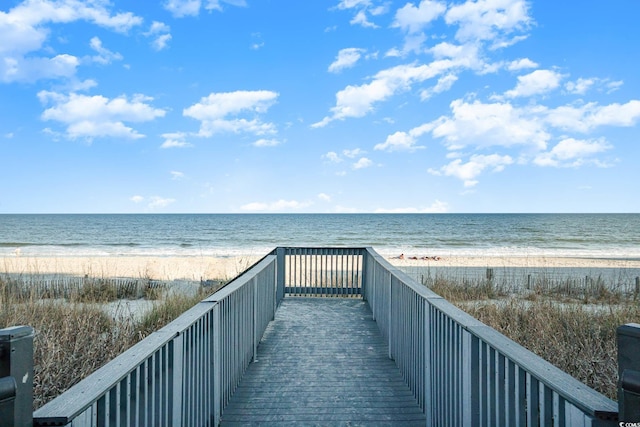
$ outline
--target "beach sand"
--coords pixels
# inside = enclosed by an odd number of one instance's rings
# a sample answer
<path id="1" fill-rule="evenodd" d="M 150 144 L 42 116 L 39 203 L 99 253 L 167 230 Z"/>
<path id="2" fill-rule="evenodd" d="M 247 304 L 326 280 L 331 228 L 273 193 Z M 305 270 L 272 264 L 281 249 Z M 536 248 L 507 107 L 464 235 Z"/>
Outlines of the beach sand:
<path id="1" fill-rule="evenodd" d="M 98 277 L 113 277 L 146 278 L 157 280 L 227 280 L 236 276 L 262 257 L 255 256 L 219 257 L 160 257 L 138 256 L 74 257 L 37 257 L 7 256 L 0 259 L 0 273 L 25 275 L 49 275 L 53 274 Z M 444 256 L 437 260 L 408 259 L 408 255 L 406 259 L 387 258 L 392 265 L 399 267 L 490 267 L 568 268 L 585 268 L 598 269 L 613 268 L 618 269 L 629 268 L 640 269 L 640 260 L 556 257 L 538 256 L 516 257 L 490 257 Z"/>

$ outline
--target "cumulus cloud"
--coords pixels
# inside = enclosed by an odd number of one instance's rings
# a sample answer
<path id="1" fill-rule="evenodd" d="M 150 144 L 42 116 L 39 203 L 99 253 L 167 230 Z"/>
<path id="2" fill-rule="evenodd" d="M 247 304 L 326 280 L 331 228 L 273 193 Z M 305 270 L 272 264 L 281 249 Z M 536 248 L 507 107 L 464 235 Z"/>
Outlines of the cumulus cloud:
<path id="1" fill-rule="evenodd" d="M 149 102 L 154 99 L 141 95 L 135 95 L 129 98 L 125 95 L 111 99 L 99 95 L 91 96 L 73 93 L 64 94 L 53 92 L 41 91 L 38 96 L 43 104 L 52 105 L 44 111 L 41 117 L 44 121 L 53 120 L 66 125 L 66 136 L 71 139 L 84 138 L 91 140 L 96 137 L 114 137 L 130 139 L 137 139 L 145 136 L 129 126 L 125 126 L 125 122 L 139 123 L 153 120 L 166 114 L 164 110 L 152 107 Z"/>
<path id="2" fill-rule="evenodd" d="M 173 181 L 174 180 L 179 180 L 184 178 L 184 173 L 179 171 L 170 171 L 170 173 Z"/>
<path id="3" fill-rule="evenodd" d="M 453 85 L 458 79 L 457 75 L 452 74 L 448 74 L 438 79 L 438 80 L 435 86 L 429 89 L 426 89 L 421 92 L 421 98 L 423 101 L 427 100 L 433 96 L 440 93 L 450 90 Z"/>
<path id="4" fill-rule="evenodd" d="M 335 163 L 339 163 L 343 161 L 343 159 L 335 152 L 331 151 L 322 156 L 322 158 L 327 160 L 330 162 Z"/>
<path id="5" fill-rule="evenodd" d="M 153 21 L 150 28 L 144 35 L 152 39 L 151 44 L 152 48 L 157 51 L 163 50 L 168 47 L 168 42 L 172 39 L 172 35 L 170 33 L 170 28 L 167 24 L 157 21 Z"/>
<path id="6" fill-rule="evenodd" d="M 354 158 L 362 154 L 364 154 L 364 151 L 359 148 L 354 148 L 356 149 L 347 149 L 343 150 L 343 155 L 346 157 L 350 158 Z"/>
<path id="7" fill-rule="evenodd" d="M 274 202 L 251 202 L 240 207 L 240 209 L 244 211 L 260 212 L 277 212 L 294 211 L 303 209 L 313 205 L 313 202 L 305 201 L 307 202 L 302 202 L 294 200 L 286 200 L 282 199 Z"/>
<path id="8" fill-rule="evenodd" d="M 65 54 L 61 54 L 51 58 L 39 57 L 30 58 L 16 57 L 5 57 L 3 62 L 0 57 L 0 81 L 5 83 L 22 82 L 26 82 L 31 83 L 41 79 L 72 78 L 75 74 L 80 62 L 78 58 L 74 56 Z"/>
<path id="9" fill-rule="evenodd" d="M 209 137 L 216 133 L 223 132 L 230 132 L 237 133 L 241 132 L 252 133 L 257 135 L 272 134 L 276 133 L 275 125 L 271 123 L 265 123 L 255 116 L 263 114 L 275 103 L 279 93 L 263 90 L 257 91 L 241 91 L 222 93 L 212 93 L 195 104 L 183 110 L 184 116 L 193 118 L 201 122 L 200 129 L 198 136 Z M 242 114 L 248 114 L 254 116 L 250 119 L 233 117 Z"/>
<path id="10" fill-rule="evenodd" d="M 450 105 L 452 113 L 451 117 L 442 117 L 431 123 L 433 127 L 432 135 L 437 138 L 444 138 L 449 149 L 459 149 L 468 145 L 480 147 L 524 145 L 529 145 L 539 149 L 545 149 L 547 142 L 552 136 L 546 131 L 544 123 L 537 119 L 535 108 L 518 108 L 508 103 L 492 103 L 488 104 L 477 101 L 470 103 L 459 99 L 453 101 Z"/>
<path id="11" fill-rule="evenodd" d="M 366 50 L 358 48 L 346 48 L 339 51 L 337 56 L 334 62 L 328 67 L 328 71 L 334 73 L 338 73 L 344 69 L 353 67 L 358 61 Z"/>
<path id="12" fill-rule="evenodd" d="M 331 200 L 331 196 L 330 196 L 325 193 L 319 193 L 317 197 L 322 201 L 325 202 L 330 202 Z"/>
<path id="13" fill-rule="evenodd" d="M 576 167 L 592 161 L 591 157 L 599 153 L 609 150 L 613 147 L 604 139 L 592 140 L 579 140 L 572 138 L 568 138 L 562 140 L 549 151 L 544 153 L 540 153 L 534 160 L 535 164 L 541 166 L 564 167 Z M 602 163 L 596 162 L 600 166 Z"/>
<path id="14" fill-rule="evenodd" d="M 453 176 L 463 181 L 465 187 L 472 187 L 478 184 L 477 178 L 485 169 L 490 169 L 494 172 L 498 172 L 503 171 L 504 167 L 513 163 L 513 159 L 507 155 L 503 156 L 496 154 L 490 155 L 472 155 L 468 162 L 463 163 L 462 159 L 456 159 L 444 166 L 439 170 L 429 169 L 428 172 L 435 175 Z"/>
<path id="15" fill-rule="evenodd" d="M 446 4 L 437 1 L 423 0 L 416 6 L 412 3 L 408 3 L 404 6 L 396 11 L 395 18 L 391 26 L 398 28 L 409 33 L 415 33 L 423 30 L 426 26 L 439 17 L 446 11 Z"/>
<path id="16" fill-rule="evenodd" d="M 348 86 L 336 94 L 336 106 L 331 109 L 332 115 L 326 117 L 319 122 L 313 124 L 312 127 L 323 127 L 335 120 L 343 120 L 350 117 L 362 117 L 372 111 L 375 103 L 383 101 L 400 91 L 407 90 L 416 82 L 421 82 L 436 76 L 452 66 L 451 61 L 436 61 L 428 65 L 402 65 L 381 71 L 376 74 L 371 82 L 358 86 Z"/>
<path id="17" fill-rule="evenodd" d="M 374 150 L 379 150 L 392 152 L 393 151 L 407 151 L 411 152 L 416 150 L 425 148 L 426 147 L 417 145 L 417 139 L 424 134 L 433 130 L 433 124 L 427 122 L 427 124 L 416 127 L 407 132 L 398 131 L 393 134 L 389 135 L 384 143 L 380 143 L 374 146 Z"/>
<path id="18" fill-rule="evenodd" d="M 0 11 L 0 82 L 31 82 L 41 79 L 67 78 L 74 75 L 78 64 L 78 59 L 72 55 L 63 53 L 50 57 L 44 53 L 39 56 L 36 52 L 41 51 L 50 34 L 49 25 L 85 21 L 118 32 L 125 33 L 133 27 L 141 24 L 143 19 L 130 12 L 112 14 L 109 9 L 110 3 L 102 1 L 60 0 L 24 1 L 7 12 Z"/>
<path id="19" fill-rule="evenodd" d="M 115 52 L 113 52 L 106 48 L 102 45 L 102 41 L 97 37 L 93 37 L 90 41 L 90 46 L 97 54 L 91 57 L 91 61 L 104 65 L 110 64 L 113 61 L 118 61 L 123 59 L 122 54 Z"/>
<path id="20" fill-rule="evenodd" d="M 532 96 L 549 92 L 559 87 L 560 83 L 564 76 L 561 74 L 552 70 L 536 70 L 531 73 L 523 76 L 519 76 L 516 87 L 512 90 L 505 92 L 505 96 L 512 98 L 521 97 Z"/>
<path id="21" fill-rule="evenodd" d="M 173 148 L 182 148 L 193 147 L 193 144 L 186 141 L 188 134 L 181 132 L 177 132 L 173 133 L 166 133 L 161 135 L 165 139 L 160 148 L 166 149 Z"/>
<path id="22" fill-rule="evenodd" d="M 269 139 L 261 138 L 254 142 L 252 145 L 256 147 L 271 147 L 276 146 L 281 144 L 281 141 L 276 139 Z"/>
<path id="23" fill-rule="evenodd" d="M 353 169 L 357 170 L 367 168 L 373 165 L 373 162 L 369 159 L 365 157 L 362 157 L 356 162 L 352 165 Z"/>
<path id="24" fill-rule="evenodd" d="M 510 71 L 517 71 L 525 69 L 536 68 L 539 66 L 538 64 L 528 58 L 523 58 L 521 59 L 515 60 L 508 63 L 506 68 Z"/>
<path id="25" fill-rule="evenodd" d="M 511 36 L 515 33 L 523 31 L 530 27 L 533 21 L 529 14 L 528 4 L 526 0 L 480 0 L 476 1 L 467 1 L 450 7 L 445 14 L 445 22 L 450 25 L 458 25 L 458 29 L 454 38 L 462 42 L 479 41 L 491 41 L 493 48 L 505 47 L 523 39 L 523 36 Z"/>
<path id="26" fill-rule="evenodd" d="M 624 104 L 615 103 L 602 106 L 594 102 L 589 103 L 582 105 L 568 105 L 546 110 L 546 121 L 551 125 L 557 128 L 568 131 L 575 131 L 584 133 L 589 132 L 598 127 L 605 126 L 630 127 L 635 125 L 640 118 L 640 100 L 632 100 Z"/>

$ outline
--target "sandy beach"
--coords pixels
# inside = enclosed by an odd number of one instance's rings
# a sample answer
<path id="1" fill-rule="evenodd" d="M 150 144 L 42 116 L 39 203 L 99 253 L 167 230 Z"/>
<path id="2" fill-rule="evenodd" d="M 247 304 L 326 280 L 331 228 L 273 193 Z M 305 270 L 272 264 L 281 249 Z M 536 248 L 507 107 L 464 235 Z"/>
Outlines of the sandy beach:
<path id="1" fill-rule="evenodd" d="M 218 257 L 177 257 L 123 256 L 87 257 L 25 257 L 18 255 L 3 257 L 0 262 L 0 273 L 27 275 L 51 274 L 76 275 L 95 277 L 117 277 L 148 278 L 156 280 L 184 280 L 231 279 L 250 266 L 261 257 L 255 256 Z M 438 260 L 428 259 L 411 259 L 412 255 L 405 255 L 405 259 L 387 258 L 390 263 L 398 267 L 491 267 L 500 268 L 519 267 L 542 268 L 574 268 L 609 269 L 640 268 L 640 260 L 533 256 L 521 257 L 494 257 L 442 256 Z"/>

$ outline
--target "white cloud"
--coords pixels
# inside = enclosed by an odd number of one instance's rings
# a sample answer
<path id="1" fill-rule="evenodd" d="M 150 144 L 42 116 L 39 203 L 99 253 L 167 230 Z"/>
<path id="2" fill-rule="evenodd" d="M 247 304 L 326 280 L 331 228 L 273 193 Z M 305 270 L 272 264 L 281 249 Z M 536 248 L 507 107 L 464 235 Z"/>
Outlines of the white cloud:
<path id="1" fill-rule="evenodd" d="M 202 4 L 202 0 L 167 0 L 164 4 L 164 8 L 170 12 L 174 17 L 179 18 L 187 16 L 195 16 L 199 15 Z M 208 0 L 204 8 L 209 11 L 213 10 L 222 11 L 223 9 L 221 3 L 229 4 L 229 5 L 242 7 L 246 6 L 246 0 Z"/>
<path id="2" fill-rule="evenodd" d="M 479 0 L 475 1 L 469 1 L 449 7 L 445 15 L 445 22 L 450 25 L 455 23 L 459 26 L 455 38 L 462 42 L 477 41 L 481 40 L 492 41 L 495 47 L 505 46 L 515 41 L 519 41 L 523 38 L 518 36 L 516 40 L 507 38 L 514 33 L 526 30 L 532 24 L 533 20 L 529 15 L 528 4 L 526 0 Z"/>
<path id="3" fill-rule="evenodd" d="M 401 208 L 394 208 L 390 209 L 386 208 L 379 208 L 375 210 L 375 213 L 445 213 L 449 212 L 450 208 L 448 203 L 437 200 L 429 206 L 425 208 L 417 208 L 413 207 Z"/>
<path id="4" fill-rule="evenodd" d="M 38 95 L 42 103 L 54 105 L 45 110 L 42 115 L 42 120 L 54 120 L 67 125 L 66 136 L 71 139 L 86 138 L 90 140 L 95 137 L 116 137 L 130 139 L 136 139 L 145 137 L 134 129 L 126 126 L 123 122 L 132 122 L 136 123 L 150 121 L 165 115 L 165 111 L 152 107 L 149 103 L 153 99 L 142 95 L 133 95 L 130 100 L 125 95 L 111 99 L 99 95 L 90 96 L 73 93 L 67 95 L 54 92 L 41 91 Z"/>
<path id="5" fill-rule="evenodd" d="M 196 16 L 200 13 L 201 1 L 199 0 L 167 0 L 164 5 L 164 8 L 170 12 L 173 16 L 178 18 L 188 16 Z"/>
<path id="6" fill-rule="evenodd" d="M 98 54 L 91 57 L 91 60 L 100 64 L 105 65 L 109 64 L 113 61 L 117 61 L 122 60 L 122 54 L 115 52 L 113 52 L 106 48 L 102 45 L 102 41 L 97 37 L 93 37 L 90 41 L 90 47 Z"/>
<path id="7" fill-rule="evenodd" d="M 458 79 L 457 75 L 452 74 L 448 74 L 438 79 L 438 81 L 434 87 L 429 89 L 426 89 L 421 92 L 421 98 L 423 101 L 427 100 L 433 96 L 440 93 L 450 90 L 453 85 Z"/>
<path id="8" fill-rule="evenodd" d="M 330 202 L 331 200 L 331 196 L 330 196 L 325 193 L 319 193 L 317 197 L 322 201 L 326 202 Z"/>
<path id="9" fill-rule="evenodd" d="M 332 115 L 312 125 L 312 127 L 322 127 L 335 120 L 343 120 L 350 117 L 362 117 L 373 110 L 373 104 L 386 100 L 397 92 L 410 89 L 411 85 L 434 77 L 446 70 L 454 65 L 451 61 L 445 60 L 443 61 L 436 61 L 428 65 L 401 65 L 378 72 L 370 83 L 357 86 L 348 86 L 336 94 L 336 106 L 331 109 Z"/>
<path id="10" fill-rule="evenodd" d="M 579 78 L 578 80 L 574 81 L 567 82 L 565 85 L 565 89 L 570 93 L 579 95 L 583 95 L 596 83 L 596 79 L 590 78 L 592 79 Z"/>
<path id="11" fill-rule="evenodd" d="M 172 175 L 172 180 L 179 180 L 183 178 L 184 178 L 184 173 L 179 171 L 170 171 L 171 177 Z"/>
<path id="12" fill-rule="evenodd" d="M 365 153 L 359 148 L 355 148 L 357 149 L 350 149 L 352 150 L 347 149 L 343 150 L 343 155 L 346 157 L 350 158 L 354 158 Z"/>
<path id="13" fill-rule="evenodd" d="M 416 145 L 418 138 L 424 134 L 433 130 L 433 124 L 430 123 L 422 125 L 412 129 L 408 132 L 396 132 L 388 136 L 385 142 L 374 146 L 374 150 L 379 150 L 392 152 L 393 151 L 407 151 L 412 152 L 418 149 L 422 149 L 426 147 Z"/>
<path id="14" fill-rule="evenodd" d="M 173 148 L 180 148 L 193 147 L 193 144 L 187 142 L 186 139 L 188 135 L 182 132 L 177 132 L 173 133 L 166 133 L 161 136 L 166 139 L 160 147 L 164 149 Z"/>
<path id="15" fill-rule="evenodd" d="M 480 147 L 499 146 L 528 145 L 543 150 L 551 136 L 547 131 L 543 121 L 536 116 L 537 110 L 529 108 L 517 108 L 508 103 L 493 103 L 487 104 L 476 101 L 469 103 L 459 99 L 451 102 L 452 117 L 442 117 L 430 123 L 433 127 L 432 135 L 437 138 L 444 138 L 449 148 L 454 150 L 469 145 Z"/>
<path id="16" fill-rule="evenodd" d="M 549 92 L 559 87 L 560 83 L 564 76 L 561 74 L 551 70 L 536 70 L 531 73 L 523 76 L 518 76 L 518 82 L 515 88 L 506 92 L 505 91 L 505 96 L 512 98 L 542 94 Z"/>
<path id="17" fill-rule="evenodd" d="M 210 10 L 215 10 L 222 11 L 223 9 L 220 3 L 225 3 L 233 6 L 240 7 L 246 7 L 247 5 L 245 0 L 208 0 L 205 9 Z"/>
<path id="18" fill-rule="evenodd" d="M 534 160 L 535 164 L 541 166 L 564 167 L 577 167 L 589 162 L 589 158 L 596 154 L 609 150 L 613 147 L 604 139 L 594 140 L 577 140 L 573 138 L 568 138 L 561 141 L 548 152 L 540 153 Z"/>
<path id="19" fill-rule="evenodd" d="M 276 146 L 281 144 L 281 141 L 276 139 L 266 139 L 262 138 L 254 142 L 252 145 L 256 147 L 271 147 Z"/>
<path id="20" fill-rule="evenodd" d="M 428 169 L 430 174 L 437 175 L 452 176 L 464 181 L 464 187 L 473 187 L 479 182 L 475 179 L 486 169 L 491 169 L 495 172 L 499 172 L 503 170 L 505 166 L 513 163 L 513 159 L 509 155 L 501 156 L 495 153 L 491 155 L 473 155 L 467 163 L 462 163 L 462 159 L 456 159 L 444 166 L 439 170 Z"/>
<path id="21" fill-rule="evenodd" d="M 338 73 L 344 69 L 353 67 L 361 57 L 366 50 L 358 48 L 346 48 L 339 51 L 335 61 L 329 66 L 328 71 L 334 73 Z"/>
<path id="22" fill-rule="evenodd" d="M 150 197 L 150 201 L 148 205 L 148 207 L 152 209 L 163 208 L 172 204 L 176 202 L 176 200 L 172 198 L 165 198 L 157 196 L 152 196 L 154 197 Z"/>
<path id="23" fill-rule="evenodd" d="M 404 6 L 396 11 L 395 19 L 391 26 L 401 29 L 409 33 L 414 33 L 422 31 L 427 25 L 442 15 L 446 10 L 446 4 L 436 1 L 426 0 L 422 0 L 417 7 L 412 3 L 408 3 Z"/>
<path id="24" fill-rule="evenodd" d="M 41 79 L 67 78 L 73 76 L 79 60 L 72 55 L 63 53 L 52 57 L 35 53 L 42 49 L 51 32 L 48 25 L 69 23 L 77 21 L 85 21 L 115 31 L 125 33 L 133 27 L 141 24 L 143 19 L 129 12 L 112 14 L 109 8 L 110 4 L 104 1 L 59 0 L 40 0 L 36 1 L 25 1 L 6 12 L 0 11 L 0 82 L 30 82 Z"/>
<path id="25" fill-rule="evenodd" d="M 341 0 L 337 6 L 338 9 L 342 9 L 342 10 L 355 8 L 362 7 L 367 7 L 371 5 L 371 1 L 369 0 Z"/>
<path id="26" fill-rule="evenodd" d="M 359 25 L 366 28 L 377 28 L 379 27 L 375 24 L 369 21 L 367 16 L 365 10 L 361 10 L 356 13 L 356 14 L 352 19 L 350 22 L 351 25 Z"/>
<path id="27" fill-rule="evenodd" d="M 77 57 L 65 54 L 61 54 L 51 58 L 38 57 L 30 58 L 17 57 L 13 58 L 6 57 L 3 62 L 0 57 L 0 81 L 7 83 L 18 82 L 33 82 L 42 79 L 70 78 L 74 76 L 80 62 Z"/>
<path id="28" fill-rule="evenodd" d="M 170 31 L 170 27 L 166 24 L 154 20 L 149 30 L 143 34 L 148 37 L 152 38 L 151 45 L 154 50 L 159 51 L 164 49 L 168 47 L 168 43 L 172 38 Z"/>
<path id="29" fill-rule="evenodd" d="M 521 59 L 512 61 L 507 65 L 507 69 L 510 71 L 518 71 L 524 69 L 537 68 L 539 65 L 528 58 L 523 58 Z"/>
<path id="30" fill-rule="evenodd" d="M 352 165 L 353 169 L 357 170 L 367 168 L 373 165 L 373 162 L 369 159 L 365 157 L 362 157 L 356 162 Z"/>
<path id="31" fill-rule="evenodd" d="M 552 109 L 546 111 L 546 120 L 550 125 L 563 130 L 570 131 L 576 131 L 585 133 L 601 126 L 612 126 L 627 127 L 634 126 L 640 118 L 640 100 L 632 100 L 624 104 L 613 103 L 609 105 L 601 106 L 594 102 L 585 104 L 580 106 L 567 105 Z"/>
<path id="32" fill-rule="evenodd" d="M 258 212 L 259 211 L 279 212 L 288 211 L 294 211 L 303 209 L 312 205 L 314 202 L 303 202 L 292 200 L 284 200 L 282 199 L 277 201 L 268 203 L 262 202 L 254 202 L 246 204 L 240 207 L 241 210 L 246 211 Z"/>
<path id="33" fill-rule="evenodd" d="M 322 158 L 326 159 L 330 162 L 335 163 L 339 163 L 343 161 L 341 157 L 335 152 L 331 151 L 322 156 Z"/>
<path id="34" fill-rule="evenodd" d="M 252 133 L 257 135 L 272 134 L 276 132 L 275 127 L 272 123 L 264 123 L 257 118 L 252 119 L 238 118 L 230 118 L 226 116 L 234 116 L 243 113 L 257 115 L 265 113 L 278 97 L 278 93 L 264 90 L 258 91 L 241 91 L 222 93 L 212 93 L 208 96 L 203 98 L 197 103 L 183 110 L 183 116 L 191 117 L 201 122 L 200 130 L 198 136 L 209 137 L 216 133 L 223 132 L 243 132 Z"/>
<path id="35" fill-rule="evenodd" d="M 154 196 L 147 198 L 140 195 L 135 195 L 128 199 L 134 203 L 139 204 L 148 201 L 147 206 L 149 209 L 153 210 L 166 207 L 176 202 L 176 200 L 172 198 L 165 198 L 158 196 Z"/>

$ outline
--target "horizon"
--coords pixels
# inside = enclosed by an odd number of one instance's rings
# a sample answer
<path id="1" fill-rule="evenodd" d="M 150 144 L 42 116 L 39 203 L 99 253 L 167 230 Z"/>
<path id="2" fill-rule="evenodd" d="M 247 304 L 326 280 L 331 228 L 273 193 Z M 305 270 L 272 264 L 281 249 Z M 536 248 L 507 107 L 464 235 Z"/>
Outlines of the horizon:
<path id="1" fill-rule="evenodd" d="M 317 2 L 234 0 L 165 0 L 153 4 L 103 0 L 88 3 L 77 0 L 9 0 L 0 7 L 0 175 L 0 214 L 558 214 L 634 214 L 640 212 L 638 193 L 640 86 L 637 24 L 640 2 L 603 3 L 590 0 L 575 5 L 534 0 L 425 0 L 419 1 L 337 0 Z"/>

